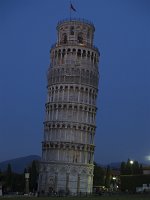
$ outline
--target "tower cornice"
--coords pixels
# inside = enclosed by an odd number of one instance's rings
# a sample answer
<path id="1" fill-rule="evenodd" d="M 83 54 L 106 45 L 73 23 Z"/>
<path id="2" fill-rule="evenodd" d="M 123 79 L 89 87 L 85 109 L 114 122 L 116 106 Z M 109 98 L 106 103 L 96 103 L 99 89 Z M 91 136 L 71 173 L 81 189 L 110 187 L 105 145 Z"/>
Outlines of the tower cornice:
<path id="1" fill-rule="evenodd" d="M 57 30 L 59 26 L 62 26 L 60 25 L 67 23 L 65 24 L 71 23 L 69 24 L 74 24 L 79 23 L 88 25 L 92 27 L 94 32 L 95 30 L 94 24 L 90 21 L 83 18 L 73 18 L 69 19 L 71 18 L 65 18 L 67 19 L 60 20 L 57 25 Z"/>

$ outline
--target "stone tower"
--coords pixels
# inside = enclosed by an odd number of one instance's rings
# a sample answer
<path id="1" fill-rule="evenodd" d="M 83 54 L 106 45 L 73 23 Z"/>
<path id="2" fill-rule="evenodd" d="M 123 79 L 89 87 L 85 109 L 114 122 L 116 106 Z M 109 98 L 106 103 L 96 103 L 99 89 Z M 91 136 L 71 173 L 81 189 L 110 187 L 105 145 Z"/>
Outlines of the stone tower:
<path id="1" fill-rule="evenodd" d="M 44 124 L 44 139 L 42 143 L 42 156 L 39 179 L 39 185 L 38 187 L 39 193 L 63 192 L 72 194 L 85 193 L 91 193 L 93 185 L 93 173 L 94 139 L 96 126 L 95 122 L 96 112 L 96 101 L 98 89 L 99 71 L 98 73 L 99 51 L 93 44 L 94 31 L 95 31 L 94 25 L 90 22 L 85 20 L 72 19 L 70 20 L 65 20 L 58 22 L 57 29 L 57 42 L 51 47 L 50 54 L 50 66 L 47 75 L 48 82 L 47 89 L 47 101 L 45 106 L 46 110 L 46 118 Z"/>

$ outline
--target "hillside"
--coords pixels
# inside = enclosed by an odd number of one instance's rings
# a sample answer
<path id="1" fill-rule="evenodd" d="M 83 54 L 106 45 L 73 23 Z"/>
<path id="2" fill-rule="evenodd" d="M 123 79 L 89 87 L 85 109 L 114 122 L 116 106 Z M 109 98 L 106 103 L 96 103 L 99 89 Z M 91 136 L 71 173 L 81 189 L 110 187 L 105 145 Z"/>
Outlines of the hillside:
<path id="1" fill-rule="evenodd" d="M 1 162 L 0 165 L 0 169 L 1 171 L 5 171 L 7 168 L 8 164 L 11 164 L 12 170 L 14 172 L 19 173 L 23 173 L 25 168 L 26 168 L 31 164 L 33 160 L 40 160 L 40 156 L 36 155 L 29 155 L 31 156 L 27 156 L 13 159 Z"/>

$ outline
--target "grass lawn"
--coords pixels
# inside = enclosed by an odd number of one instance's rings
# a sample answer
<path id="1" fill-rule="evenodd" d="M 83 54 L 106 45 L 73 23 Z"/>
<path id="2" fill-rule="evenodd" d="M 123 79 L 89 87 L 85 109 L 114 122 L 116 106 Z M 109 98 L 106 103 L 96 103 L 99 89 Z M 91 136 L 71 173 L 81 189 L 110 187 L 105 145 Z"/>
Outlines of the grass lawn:
<path id="1" fill-rule="evenodd" d="M 143 194 L 139 195 L 120 195 L 104 196 L 99 196 L 91 197 L 93 196 L 87 197 L 23 197 L 19 196 L 15 197 L 10 196 L 8 197 L 0 197 L 0 200 L 146 200 L 150 199 L 150 194 L 142 195 Z"/>

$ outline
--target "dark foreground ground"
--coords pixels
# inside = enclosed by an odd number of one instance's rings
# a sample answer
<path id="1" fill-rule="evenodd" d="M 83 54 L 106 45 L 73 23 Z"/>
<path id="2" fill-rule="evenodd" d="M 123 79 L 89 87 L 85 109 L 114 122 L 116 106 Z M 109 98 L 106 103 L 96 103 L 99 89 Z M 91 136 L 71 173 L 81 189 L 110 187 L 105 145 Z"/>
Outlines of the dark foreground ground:
<path id="1" fill-rule="evenodd" d="M 0 200 L 150 200 L 150 194 L 144 194 L 146 195 L 141 194 L 137 195 L 122 195 L 121 193 L 121 195 L 101 196 L 97 196 L 81 197 L 27 197 L 21 196 L 23 197 L 19 196 L 14 197 L 12 196 L 8 196 L 0 197 Z"/>

